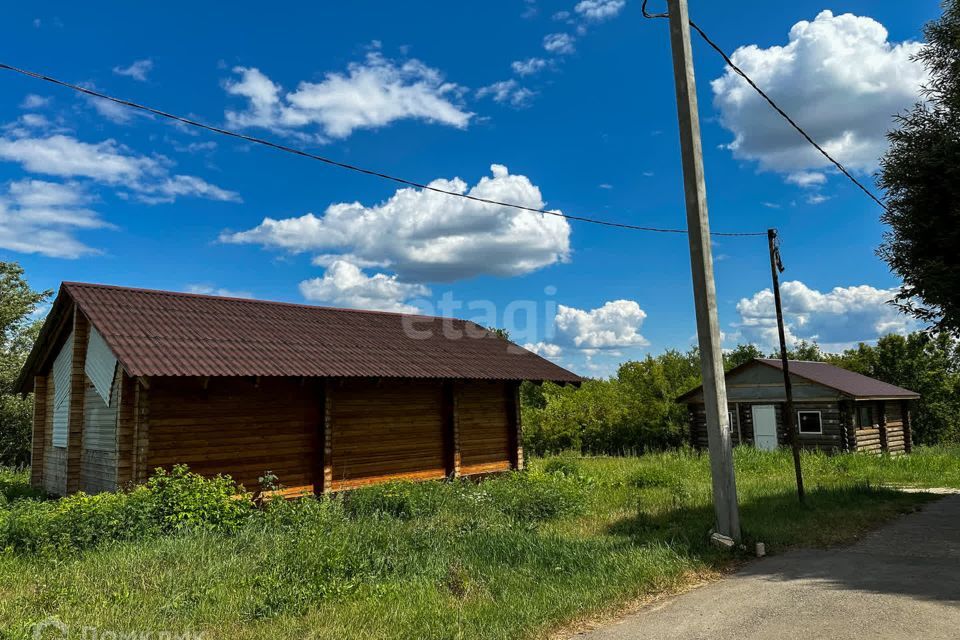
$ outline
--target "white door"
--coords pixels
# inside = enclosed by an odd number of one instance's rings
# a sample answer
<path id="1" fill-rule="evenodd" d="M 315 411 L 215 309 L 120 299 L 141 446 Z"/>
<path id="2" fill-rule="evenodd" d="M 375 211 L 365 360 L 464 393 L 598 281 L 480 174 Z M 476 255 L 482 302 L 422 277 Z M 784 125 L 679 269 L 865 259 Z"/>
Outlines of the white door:
<path id="1" fill-rule="evenodd" d="M 770 451 L 775 450 L 778 446 L 775 406 L 771 405 L 753 405 L 752 412 L 754 435 L 754 442 L 756 447 L 761 450 Z"/>

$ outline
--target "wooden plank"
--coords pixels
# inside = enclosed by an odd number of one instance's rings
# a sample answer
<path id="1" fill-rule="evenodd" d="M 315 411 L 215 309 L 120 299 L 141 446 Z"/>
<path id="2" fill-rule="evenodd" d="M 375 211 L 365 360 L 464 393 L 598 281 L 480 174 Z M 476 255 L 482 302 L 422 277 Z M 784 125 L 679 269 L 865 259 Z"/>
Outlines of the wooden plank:
<path id="1" fill-rule="evenodd" d="M 523 469 L 524 465 L 523 445 L 521 423 L 521 410 L 519 394 L 520 383 L 514 382 L 506 385 L 506 391 L 508 395 L 507 409 L 508 413 L 508 450 L 511 468 L 518 470 Z"/>
<path id="2" fill-rule="evenodd" d="M 34 404 L 31 458 L 31 487 L 42 488 L 43 484 L 44 455 L 46 446 L 47 406 L 47 376 L 38 375 L 34 376 Z"/>
<path id="3" fill-rule="evenodd" d="M 886 451 L 888 450 L 886 417 L 886 403 L 882 401 L 877 402 L 876 410 L 878 413 L 878 428 L 880 436 L 881 450 Z"/>
<path id="4" fill-rule="evenodd" d="M 89 323 L 81 310 L 75 306 L 74 319 L 74 334 L 71 366 L 70 389 L 70 404 L 67 427 L 68 437 L 66 463 L 66 494 L 74 493 L 80 489 L 83 445 L 84 403 L 86 384 L 86 376 L 84 370 L 89 330 Z"/>
<path id="5" fill-rule="evenodd" d="M 912 420 L 909 401 L 901 401 L 901 412 L 903 423 L 903 428 L 905 440 L 905 452 L 909 454 L 912 450 Z"/>
<path id="6" fill-rule="evenodd" d="M 333 489 L 333 434 L 335 426 L 333 414 L 334 406 L 334 395 L 333 382 L 328 379 L 324 383 L 323 426 L 323 439 L 321 460 L 322 466 L 322 476 L 321 489 L 322 493 L 330 493 Z"/>
<path id="7" fill-rule="evenodd" d="M 145 481 L 152 470 L 148 468 L 147 459 L 149 448 L 150 416 L 150 394 L 149 389 L 144 383 L 143 378 L 138 378 L 134 385 L 134 403 L 135 425 L 134 448 L 133 454 L 134 462 L 133 478 L 135 483 L 141 483 Z"/>

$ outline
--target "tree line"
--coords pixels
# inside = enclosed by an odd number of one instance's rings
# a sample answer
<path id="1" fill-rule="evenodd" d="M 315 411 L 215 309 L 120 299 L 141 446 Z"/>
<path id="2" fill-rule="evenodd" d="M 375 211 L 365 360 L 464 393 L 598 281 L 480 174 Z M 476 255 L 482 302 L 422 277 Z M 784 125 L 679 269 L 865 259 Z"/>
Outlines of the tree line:
<path id="1" fill-rule="evenodd" d="M 545 454 L 568 450 L 597 454 L 626 454 L 674 448 L 690 443 L 687 407 L 677 403 L 675 399 L 701 383 L 699 351 L 695 348 L 688 351 L 668 350 L 661 354 L 621 364 L 615 375 L 608 378 L 587 380 L 579 388 L 546 383 L 541 386 L 525 383 L 521 389 L 524 446 L 533 454 Z M 816 343 L 801 342 L 788 353 L 789 359 L 825 362 L 916 391 L 922 396 L 913 407 L 913 437 L 916 444 L 960 443 L 960 343 L 948 333 L 917 332 L 907 335 L 890 334 L 880 338 L 875 345 L 862 344 L 839 353 L 824 353 Z M 727 370 L 758 357 L 779 357 L 779 353 L 766 355 L 753 345 L 740 345 L 724 354 L 724 365 Z"/>

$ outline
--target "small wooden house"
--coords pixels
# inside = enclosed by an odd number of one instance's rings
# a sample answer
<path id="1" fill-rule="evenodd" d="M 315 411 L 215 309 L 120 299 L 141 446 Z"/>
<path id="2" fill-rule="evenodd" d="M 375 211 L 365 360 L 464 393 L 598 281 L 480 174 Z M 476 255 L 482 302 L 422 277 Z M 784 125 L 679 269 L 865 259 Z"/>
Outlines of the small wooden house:
<path id="1" fill-rule="evenodd" d="M 484 474 L 523 467 L 518 388 L 522 380 L 579 383 L 580 377 L 465 320 L 354 310 L 64 282 L 18 380 L 17 391 L 35 393 L 31 483 L 55 494 L 106 491 L 145 480 L 153 469 L 183 463 L 203 475 L 228 474 L 251 490 L 267 470 L 276 475 L 288 494 L 336 491 L 392 479 L 427 479 Z"/>
<path id="2" fill-rule="evenodd" d="M 919 398 L 918 393 L 822 362 L 790 361 L 789 366 L 794 399 L 795 419 L 801 444 L 805 448 L 830 451 L 909 452 L 911 447 L 910 401 Z M 791 443 L 784 426 L 785 394 L 781 360 L 775 359 L 755 359 L 726 372 L 729 427 L 733 444 L 750 444 L 767 451 Z M 691 443 L 697 448 L 707 449 L 708 440 L 702 387 L 698 387 L 677 399 L 689 406 Z"/>

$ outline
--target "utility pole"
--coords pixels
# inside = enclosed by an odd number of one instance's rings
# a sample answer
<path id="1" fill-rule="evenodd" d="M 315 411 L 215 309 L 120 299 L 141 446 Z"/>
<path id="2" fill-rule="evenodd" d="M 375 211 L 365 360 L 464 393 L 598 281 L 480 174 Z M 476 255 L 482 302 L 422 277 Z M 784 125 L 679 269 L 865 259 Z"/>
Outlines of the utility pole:
<path id="1" fill-rule="evenodd" d="M 805 494 L 800 456 L 800 448 L 799 435 L 795 419 L 792 385 L 790 377 L 781 300 L 779 280 L 779 275 L 784 269 L 776 240 L 778 232 L 772 228 L 767 232 L 777 322 L 778 326 L 779 342 L 786 401 L 784 420 L 784 427 L 789 434 L 794 464 L 798 497 L 801 504 L 805 503 Z"/>
<path id="2" fill-rule="evenodd" d="M 690 37 L 687 0 L 668 0 L 670 32 L 676 91 L 689 241 L 707 427 L 717 532 L 740 542 L 741 535 L 723 365 L 713 269 L 697 101 Z"/>

